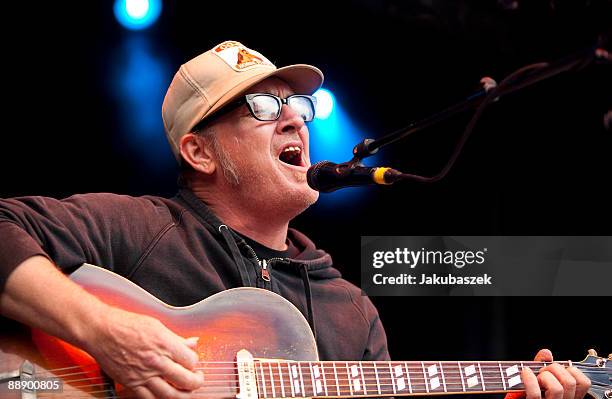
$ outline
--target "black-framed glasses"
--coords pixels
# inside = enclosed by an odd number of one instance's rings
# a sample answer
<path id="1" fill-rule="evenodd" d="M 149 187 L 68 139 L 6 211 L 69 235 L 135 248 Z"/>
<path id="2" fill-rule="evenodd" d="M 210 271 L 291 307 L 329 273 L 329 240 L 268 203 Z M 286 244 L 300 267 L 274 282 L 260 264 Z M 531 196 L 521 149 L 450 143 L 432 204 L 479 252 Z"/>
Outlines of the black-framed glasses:
<path id="1" fill-rule="evenodd" d="M 296 94 L 283 98 L 267 93 L 251 93 L 243 96 L 237 100 L 224 106 L 206 119 L 198 123 L 193 129 L 197 131 L 214 120 L 244 104 L 246 104 L 252 116 L 260 121 L 274 121 L 279 119 L 282 111 L 282 105 L 286 104 L 306 122 L 312 121 L 315 117 L 316 97 L 310 95 Z"/>
<path id="2" fill-rule="evenodd" d="M 278 120 L 281 114 L 283 104 L 286 104 L 306 122 L 312 121 L 315 117 L 316 97 L 309 95 L 296 94 L 283 98 L 267 93 L 254 93 L 245 95 L 244 99 L 252 116 L 261 121 L 273 121 Z"/>

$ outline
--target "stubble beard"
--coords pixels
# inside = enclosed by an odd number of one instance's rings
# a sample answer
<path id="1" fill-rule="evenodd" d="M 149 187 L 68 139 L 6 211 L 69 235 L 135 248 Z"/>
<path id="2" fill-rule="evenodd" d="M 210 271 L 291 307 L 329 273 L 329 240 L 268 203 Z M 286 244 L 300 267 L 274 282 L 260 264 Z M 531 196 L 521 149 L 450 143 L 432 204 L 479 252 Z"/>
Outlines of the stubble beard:
<path id="1" fill-rule="evenodd" d="M 309 188 L 305 190 L 301 189 L 279 190 L 275 190 L 279 185 L 270 174 L 255 169 L 247 165 L 242 164 L 233 159 L 226 152 L 220 151 L 216 155 L 222 168 L 224 177 L 228 184 L 236 190 L 239 195 L 245 198 L 243 205 L 264 216 L 270 215 L 283 216 L 291 220 L 317 201 L 319 193 Z M 291 171 L 293 178 L 300 183 L 306 183 L 306 174 L 295 171 Z"/>

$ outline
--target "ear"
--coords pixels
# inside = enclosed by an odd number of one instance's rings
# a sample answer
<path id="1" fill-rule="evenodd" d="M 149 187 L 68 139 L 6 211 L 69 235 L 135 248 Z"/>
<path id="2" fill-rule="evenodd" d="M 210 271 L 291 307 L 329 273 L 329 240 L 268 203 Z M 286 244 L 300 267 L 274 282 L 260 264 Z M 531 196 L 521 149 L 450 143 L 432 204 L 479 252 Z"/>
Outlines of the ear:
<path id="1" fill-rule="evenodd" d="M 181 137 L 179 144 L 180 153 L 184 161 L 188 163 L 193 169 L 204 174 L 211 175 L 216 169 L 216 159 L 213 157 L 211 149 L 206 146 L 204 140 L 196 134 L 189 133 Z"/>

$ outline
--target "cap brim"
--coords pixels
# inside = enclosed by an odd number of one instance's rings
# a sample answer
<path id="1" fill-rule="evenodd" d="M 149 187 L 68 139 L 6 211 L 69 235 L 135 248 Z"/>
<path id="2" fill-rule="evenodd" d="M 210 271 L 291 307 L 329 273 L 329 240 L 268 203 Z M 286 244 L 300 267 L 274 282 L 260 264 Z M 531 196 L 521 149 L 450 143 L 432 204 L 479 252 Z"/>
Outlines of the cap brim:
<path id="1" fill-rule="evenodd" d="M 313 66 L 305 64 L 296 64 L 287 66 L 254 76 L 242 82 L 223 95 L 194 126 L 207 119 L 213 115 L 224 106 L 232 101 L 241 95 L 245 94 L 251 87 L 262 81 L 271 77 L 277 77 L 285 82 L 293 89 L 296 94 L 312 94 L 321 87 L 324 79 L 323 73 L 317 68 Z"/>

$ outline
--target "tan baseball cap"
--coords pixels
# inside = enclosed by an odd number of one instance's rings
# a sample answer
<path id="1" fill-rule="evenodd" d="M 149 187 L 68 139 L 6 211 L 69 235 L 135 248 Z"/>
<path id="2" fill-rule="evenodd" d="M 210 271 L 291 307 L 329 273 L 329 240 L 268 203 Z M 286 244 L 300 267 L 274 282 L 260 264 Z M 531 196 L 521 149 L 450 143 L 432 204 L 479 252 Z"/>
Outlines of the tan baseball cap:
<path id="1" fill-rule="evenodd" d="M 299 64 L 278 68 L 260 53 L 251 49 L 236 41 L 225 41 L 182 65 L 174 77 L 167 91 L 162 107 L 162 115 L 166 135 L 176 159 L 180 162 L 179 142 L 182 136 L 190 132 L 200 122 L 210 116 L 222 107 L 246 92 L 249 88 L 268 77 L 274 76 L 286 81 L 298 94 L 312 94 L 320 87 L 324 79 L 321 71 L 314 66 Z"/>

